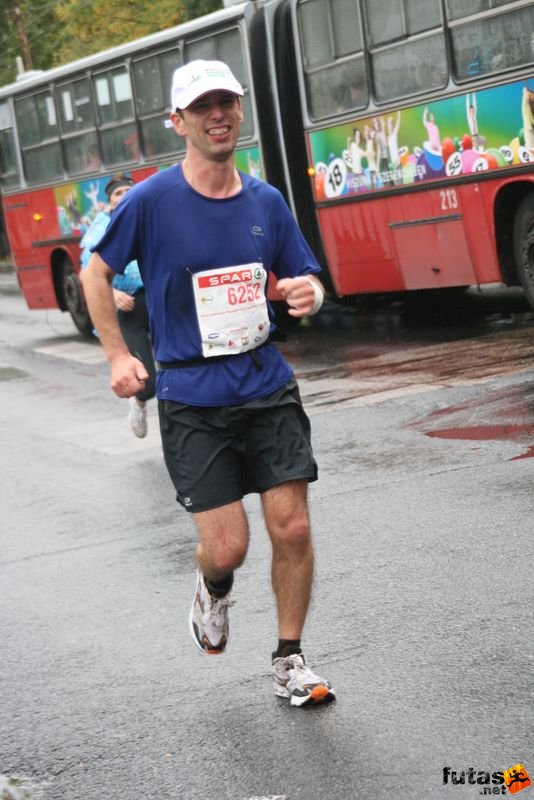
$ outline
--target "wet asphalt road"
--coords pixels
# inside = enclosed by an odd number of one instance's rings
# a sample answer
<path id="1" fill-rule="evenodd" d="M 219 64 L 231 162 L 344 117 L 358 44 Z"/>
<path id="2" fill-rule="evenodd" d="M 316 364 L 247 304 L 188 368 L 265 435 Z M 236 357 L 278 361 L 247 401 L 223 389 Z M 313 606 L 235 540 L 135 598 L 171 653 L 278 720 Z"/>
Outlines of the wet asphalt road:
<path id="1" fill-rule="evenodd" d="M 277 638 L 269 586 L 269 550 L 257 498 L 246 498 L 252 532 L 249 556 L 236 581 L 230 650 L 221 658 L 206 658 L 192 646 L 186 623 L 194 585 L 193 547 L 196 537 L 189 517 L 177 507 L 161 458 L 154 404 L 147 440 L 137 441 L 127 429 L 125 403 L 109 392 L 107 366 L 97 341 L 83 342 L 64 314 L 27 311 L 11 276 L 0 275 L 0 425 L 3 459 L 0 547 L 0 775 L 18 776 L 36 798 L 47 800 L 351 800 L 355 799 L 468 800 L 502 787 L 485 781 L 520 762 L 534 774 L 533 645 L 534 316 L 517 293 L 470 294 L 442 307 L 375 302 L 350 309 L 330 308 L 281 346 L 295 366 L 312 423 L 320 479 L 309 491 L 318 562 L 315 592 L 304 640 L 308 661 L 335 684 L 339 702 L 328 707 L 297 711 L 271 695 L 268 658 Z M 446 766 L 465 784 L 443 783 Z M 518 796 L 534 797 L 534 785 Z"/>

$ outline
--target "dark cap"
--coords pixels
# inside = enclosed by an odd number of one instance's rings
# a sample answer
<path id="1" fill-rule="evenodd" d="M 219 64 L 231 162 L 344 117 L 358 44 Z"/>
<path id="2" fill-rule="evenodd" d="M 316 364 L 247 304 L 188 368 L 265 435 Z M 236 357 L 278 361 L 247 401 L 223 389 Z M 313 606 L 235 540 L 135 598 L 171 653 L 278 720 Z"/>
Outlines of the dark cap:
<path id="1" fill-rule="evenodd" d="M 122 186 L 126 186 L 130 187 L 134 186 L 134 182 L 132 178 L 125 174 L 117 174 L 112 176 L 105 188 L 105 192 L 108 198 L 109 199 L 114 191 L 118 188 Z"/>

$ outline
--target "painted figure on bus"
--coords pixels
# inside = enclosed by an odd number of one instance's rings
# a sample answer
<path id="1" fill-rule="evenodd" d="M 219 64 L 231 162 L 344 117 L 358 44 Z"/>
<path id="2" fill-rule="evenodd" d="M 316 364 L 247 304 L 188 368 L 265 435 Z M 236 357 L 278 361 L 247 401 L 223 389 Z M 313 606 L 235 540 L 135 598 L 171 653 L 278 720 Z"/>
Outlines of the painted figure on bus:
<path id="1" fill-rule="evenodd" d="M 466 109 L 467 121 L 472 143 L 473 150 L 483 151 L 486 144 L 486 138 L 479 133 L 477 118 L 477 110 L 476 93 L 468 93 L 466 96 Z"/>
<path id="2" fill-rule="evenodd" d="M 71 227 L 71 232 L 78 233 L 83 231 L 83 219 L 82 214 L 79 208 L 79 201 L 75 190 L 73 190 L 66 195 L 65 200 L 65 211 Z"/>
<path id="3" fill-rule="evenodd" d="M 523 90 L 522 107 L 522 114 L 523 130 L 525 147 L 530 150 L 534 150 L 534 92 L 530 90 L 526 85 Z"/>
<path id="4" fill-rule="evenodd" d="M 86 189 L 84 184 L 83 186 L 83 193 L 90 202 L 91 203 L 90 207 L 86 212 L 86 216 L 89 217 L 89 224 L 97 213 L 104 210 L 106 206 L 106 203 L 99 199 L 100 191 L 100 181 L 91 181 Z"/>
<path id="5" fill-rule="evenodd" d="M 365 150 L 361 147 L 362 139 L 361 131 L 356 126 L 353 130 L 353 137 L 348 137 L 347 145 L 347 149 L 349 157 L 350 166 L 353 174 L 357 176 L 357 185 L 359 186 L 364 183 L 364 175 L 363 160 L 365 157 Z"/>
<path id="6" fill-rule="evenodd" d="M 434 113 L 429 111 L 428 106 L 424 108 L 423 117 L 423 124 L 427 131 L 428 137 L 428 142 L 423 143 L 429 146 L 431 150 L 437 153 L 441 153 L 441 142 L 439 129 L 435 121 Z"/>
<path id="7" fill-rule="evenodd" d="M 392 169 L 398 169 L 400 166 L 400 159 L 398 139 L 401 117 L 401 112 L 398 110 L 395 121 L 393 116 L 388 116 L 386 122 L 386 129 L 389 158 Z"/>
<path id="8" fill-rule="evenodd" d="M 368 166 L 369 182 L 371 187 L 377 187 L 377 161 L 378 161 L 375 137 L 375 132 L 368 123 L 364 128 L 364 134 L 365 154 Z"/>
<path id="9" fill-rule="evenodd" d="M 385 121 L 384 117 L 374 117 L 372 123 L 377 149 L 377 160 L 379 173 L 389 172 L 389 162 L 388 147 Z"/>

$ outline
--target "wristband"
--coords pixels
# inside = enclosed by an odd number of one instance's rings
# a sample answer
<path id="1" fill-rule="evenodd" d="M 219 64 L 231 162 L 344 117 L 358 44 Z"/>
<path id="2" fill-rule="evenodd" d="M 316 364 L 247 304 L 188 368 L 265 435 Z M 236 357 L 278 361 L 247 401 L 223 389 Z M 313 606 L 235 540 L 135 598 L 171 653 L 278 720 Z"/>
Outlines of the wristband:
<path id="1" fill-rule="evenodd" d="M 319 311 L 322 306 L 324 299 L 324 294 L 321 288 L 313 279 L 307 278 L 308 281 L 311 285 L 314 291 L 314 302 L 311 310 L 308 315 L 315 315 Z"/>

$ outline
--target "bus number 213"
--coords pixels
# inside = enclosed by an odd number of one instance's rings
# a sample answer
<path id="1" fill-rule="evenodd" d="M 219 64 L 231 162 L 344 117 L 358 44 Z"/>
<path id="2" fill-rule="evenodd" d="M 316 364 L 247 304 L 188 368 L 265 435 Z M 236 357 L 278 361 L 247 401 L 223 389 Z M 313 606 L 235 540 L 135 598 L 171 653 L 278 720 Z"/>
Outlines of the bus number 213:
<path id="1" fill-rule="evenodd" d="M 454 189 L 449 189 L 440 191 L 441 205 L 441 210 L 446 211 L 458 208 L 458 200 L 456 192 Z"/>

